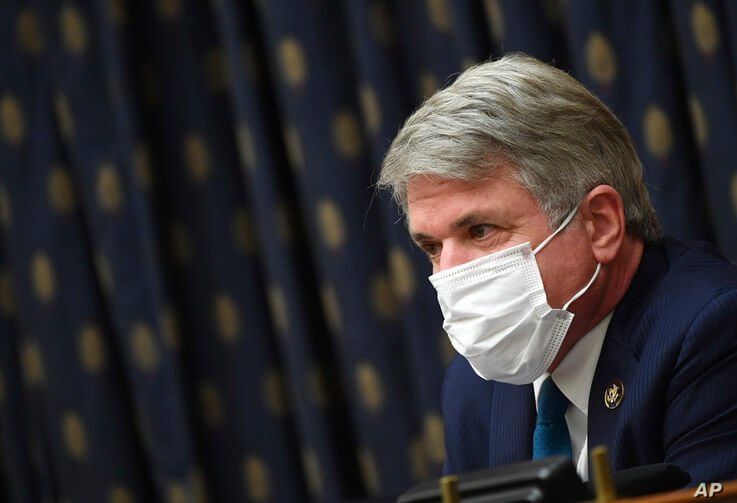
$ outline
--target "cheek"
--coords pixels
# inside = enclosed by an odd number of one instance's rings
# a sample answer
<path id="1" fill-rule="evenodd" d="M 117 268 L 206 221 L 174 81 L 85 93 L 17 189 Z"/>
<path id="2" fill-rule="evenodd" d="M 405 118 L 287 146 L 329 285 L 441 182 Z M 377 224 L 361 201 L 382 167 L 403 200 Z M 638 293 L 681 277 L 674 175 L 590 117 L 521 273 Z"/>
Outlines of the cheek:
<path id="1" fill-rule="evenodd" d="M 567 289 L 568 271 L 563 265 L 542 260 L 538 260 L 538 264 L 543 282 L 548 304 L 554 308 L 560 308 L 565 302 L 564 296 Z"/>
<path id="2" fill-rule="evenodd" d="M 593 260 L 591 256 L 591 250 L 586 248 L 580 240 L 568 234 L 561 237 L 559 242 L 557 237 L 544 249 L 538 255 L 537 259 L 549 304 L 554 308 L 559 308 L 573 296 L 589 279 L 586 275 Z"/>
<path id="3" fill-rule="evenodd" d="M 439 272 L 446 269 L 457 266 L 486 255 L 490 253 L 468 244 L 468 242 L 461 239 L 449 239 L 444 242 L 440 257 L 437 262 L 433 264 L 434 272 Z"/>

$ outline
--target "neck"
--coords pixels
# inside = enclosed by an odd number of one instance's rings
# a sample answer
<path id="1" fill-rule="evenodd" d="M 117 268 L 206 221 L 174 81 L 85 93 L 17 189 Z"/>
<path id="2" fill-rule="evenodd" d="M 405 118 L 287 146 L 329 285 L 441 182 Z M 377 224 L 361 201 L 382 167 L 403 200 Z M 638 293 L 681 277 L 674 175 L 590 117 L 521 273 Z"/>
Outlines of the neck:
<path id="1" fill-rule="evenodd" d="M 571 305 L 569 310 L 575 314 L 574 319 L 554 361 L 547 371 L 552 373 L 573 347 L 580 340 L 610 313 L 618 304 L 626 293 L 639 266 L 645 245 L 641 239 L 629 235 L 623 240 L 621 250 L 613 261 L 603 266 L 599 277 L 589 291 Z"/>

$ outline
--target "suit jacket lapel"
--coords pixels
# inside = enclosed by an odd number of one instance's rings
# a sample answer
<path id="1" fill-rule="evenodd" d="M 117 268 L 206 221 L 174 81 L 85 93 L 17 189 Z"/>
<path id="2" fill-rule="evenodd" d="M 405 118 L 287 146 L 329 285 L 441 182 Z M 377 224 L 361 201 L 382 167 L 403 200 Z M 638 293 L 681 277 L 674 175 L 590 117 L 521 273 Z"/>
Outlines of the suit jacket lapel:
<path id="1" fill-rule="evenodd" d="M 627 292 L 615 310 L 604 341 L 589 395 L 588 416 L 588 443 L 589 449 L 599 445 L 609 445 L 612 466 L 616 469 L 618 456 L 615 438 L 621 406 L 611 410 L 605 406 L 604 393 L 609 386 L 616 381 L 621 381 L 624 386 L 624 400 L 627 400 L 627 385 L 638 364 L 642 334 L 638 332 L 639 321 L 651 295 L 667 270 L 667 262 L 661 244 L 646 246 L 637 272 Z"/>
<path id="2" fill-rule="evenodd" d="M 630 378 L 635 370 L 638 362 L 633 353 L 616 342 L 615 337 L 622 335 L 622 328 L 610 325 L 601 353 L 590 391 L 588 410 L 588 447 L 590 451 L 594 446 L 604 445 L 608 446 L 612 465 L 615 469 L 618 465 L 615 439 L 621 406 L 610 410 L 605 404 L 605 392 L 609 386 L 618 381 L 624 384 L 624 400 L 631 399 L 627 395 Z"/>
<path id="3" fill-rule="evenodd" d="M 489 442 L 489 467 L 532 459 L 532 437 L 535 425 L 536 413 L 533 388 L 531 384 L 522 386 L 500 383 L 495 383 L 492 398 L 490 414 L 491 420 Z"/>

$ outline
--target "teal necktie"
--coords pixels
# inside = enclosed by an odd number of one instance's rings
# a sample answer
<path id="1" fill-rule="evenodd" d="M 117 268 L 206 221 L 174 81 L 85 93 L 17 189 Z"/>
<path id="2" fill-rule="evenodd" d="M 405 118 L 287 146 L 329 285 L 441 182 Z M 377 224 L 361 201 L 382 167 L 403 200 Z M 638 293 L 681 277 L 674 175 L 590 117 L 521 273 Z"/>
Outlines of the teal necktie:
<path id="1" fill-rule="evenodd" d="M 533 460 L 558 455 L 565 455 L 572 459 L 570 437 L 565 417 L 566 411 L 570 403 L 553 381 L 551 377 L 547 377 L 543 383 L 538 396 L 537 405 L 538 410 L 536 424 L 533 436 Z"/>

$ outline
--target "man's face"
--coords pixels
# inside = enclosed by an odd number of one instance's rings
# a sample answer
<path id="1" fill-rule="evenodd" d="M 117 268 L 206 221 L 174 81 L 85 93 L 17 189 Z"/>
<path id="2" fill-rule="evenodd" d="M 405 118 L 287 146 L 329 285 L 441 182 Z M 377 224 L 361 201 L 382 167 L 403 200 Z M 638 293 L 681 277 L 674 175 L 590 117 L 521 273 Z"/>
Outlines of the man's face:
<path id="1" fill-rule="evenodd" d="M 411 180 L 408 187 L 408 220 L 412 239 L 429 256 L 434 273 L 510 247 L 529 241 L 534 248 L 552 233 L 547 216 L 541 212 L 534 196 L 513 179 L 511 167 L 500 167 L 494 171 L 494 175 L 481 182 L 470 183 L 418 176 Z M 561 307 L 591 276 L 595 263 L 587 234 L 574 218 L 565 231 L 557 235 L 536 257 L 540 269 L 549 303 L 553 307 Z"/>

